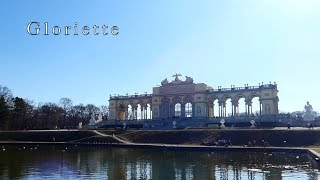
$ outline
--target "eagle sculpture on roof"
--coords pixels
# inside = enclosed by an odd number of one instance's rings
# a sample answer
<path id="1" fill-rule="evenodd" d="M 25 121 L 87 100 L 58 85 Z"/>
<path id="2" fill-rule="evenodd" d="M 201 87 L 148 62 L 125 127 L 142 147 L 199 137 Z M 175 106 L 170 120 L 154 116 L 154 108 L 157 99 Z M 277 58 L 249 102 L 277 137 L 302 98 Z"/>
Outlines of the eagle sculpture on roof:
<path id="1" fill-rule="evenodd" d="M 171 77 L 175 77 L 175 81 L 180 81 L 179 76 L 183 76 L 180 74 L 177 73 Z"/>

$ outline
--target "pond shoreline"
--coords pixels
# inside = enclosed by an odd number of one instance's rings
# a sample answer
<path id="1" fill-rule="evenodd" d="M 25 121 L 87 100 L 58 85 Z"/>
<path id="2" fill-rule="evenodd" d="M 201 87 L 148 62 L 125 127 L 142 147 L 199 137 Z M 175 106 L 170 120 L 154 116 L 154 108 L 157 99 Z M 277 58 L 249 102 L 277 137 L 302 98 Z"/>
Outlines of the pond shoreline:
<path id="1" fill-rule="evenodd" d="M 320 153 L 305 147 L 293 146 L 288 147 L 284 146 L 281 147 L 273 146 L 264 147 L 260 146 L 251 147 L 236 145 L 226 147 L 224 146 L 205 146 L 198 144 L 191 144 L 183 143 L 185 144 L 163 143 L 146 143 L 134 142 L 135 135 L 143 131 L 130 131 L 125 134 L 121 134 L 114 135 L 112 131 L 105 133 L 107 131 L 85 130 L 59 130 L 55 131 L 39 130 L 34 131 L 0 131 L 0 146 L 11 145 L 41 145 L 74 146 L 118 147 L 123 148 L 135 148 L 154 149 L 178 151 L 209 151 L 216 152 L 231 151 L 254 152 L 263 152 L 267 153 L 278 152 L 292 153 L 303 154 L 307 154 L 312 162 L 320 169 Z M 169 136 L 171 133 L 171 138 L 178 138 L 173 136 L 177 133 L 187 134 L 188 133 L 195 134 L 203 131 L 209 133 L 209 130 L 184 130 L 180 131 L 150 131 L 150 134 L 155 133 L 162 134 L 168 132 Z M 212 130 L 213 133 L 227 133 L 234 134 L 235 132 L 240 133 L 236 130 L 229 130 L 225 131 L 217 130 Z M 266 132 L 270 133 L 270 130 L 249 130 L 247 132 L 251 133 L 254 131 L 262 134 Z M 317 129 L 315 132 L 309 131 L 308 136 L 311 133 L 320 133 Z M 125 137 L 130 137 L 130 133 L 132 135 L 130 141 Z M 276 132 L 280 130 L 271 130 L 271 131 Z M 246 131 L 240 130 L 242 133 Z M 142 137 L 146 137 L 145 133 Z M 166 137 L 170 139 L 170 136 Z"/>
<path id="2" fill-rule="evenodd" d="M 44 145 L 67 146 L 75 146 L 82 147 L 80 146 L 86 147 L 90 146 L 91 147 L 106 147 L 113 148 L 111 147 L 123 148 L 146 149 L 152 149 L 174 151 L 197 151 L 220 152 L 259 152 L 270 153 L 277 152 L 290 153 L 303 154 L 307 154 L 311 162 L 315 165 L 320 169 L 320 154 L 313 150 L 307 148 L 293 147 L 249 147 L 231 146 L 227 147 L 213 146 L 186 145 L 172 144 L 150 144 L 130 143 L 124 144 L 126 143 L 89 143 L 67 142 L 38 142 L 16 141 L 0 141 L 0 145 L 4 146 L 5 145 Z"/>

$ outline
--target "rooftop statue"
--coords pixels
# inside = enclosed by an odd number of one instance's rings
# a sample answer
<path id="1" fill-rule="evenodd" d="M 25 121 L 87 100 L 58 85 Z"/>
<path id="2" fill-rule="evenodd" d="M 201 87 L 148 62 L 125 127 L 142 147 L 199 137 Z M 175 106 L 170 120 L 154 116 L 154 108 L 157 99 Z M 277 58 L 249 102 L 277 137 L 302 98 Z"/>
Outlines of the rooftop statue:
<path id="1" fill-rule="evenodd" d="M 306 107 L 304 107 L 306 112 L 312 112 L 313 110 L 313 108 L 311 104 L 307 101 L 307 105 L 304 106 Z"/>
<path id="2" fill-rule="evenodd" d="M 101 113 L 98 115 L 98 120 L 95 122 L 97 123 L 102 121 L 103 119 L 102 120 L 103 117 Z"/>
<path id="3" fill-rule="evenodd" d="M 96 123 L 95 116 L 93 112 L 91 115 L 91 118 L 89 122 L 89 125 L 95 125 Z"/>
<path id="4" fill-rule="evenodd" d="M 163 86 L 170 85 L 185 84 L 192 84 L 194 82 L 193 78 L 189 77 L 190 76 L 185 76 L 186 80 L 185 78 L 185 81 L 183 81 L 178 77 L 183 76 L 179 73 L 177 73 L 172 76 L 173 78 L 174 76 L 174 80 L 171 82 L 169 82 L 167 78 L 161 82 L 162 87 Z"/>
<path id="5" fill-rule="evenodd" d="M 315 119 L 315 117 L 313 113 L 313 109 L 312 105 L 308 102 L 307 103 L 304 107 L 305 110 L 303 118 L 304 121 L 314 121 Z"/>
<path id="6" fill-rule="evenodd" d="M 177 73 L 171 77 L 175 77 L 175 80 L 173 81 L 180 81 L 179 76 L 183 76 L 180 74 Z"/>
<path id="7" fill-rule="evenodd" d="M 168 84 L 169 82 L 167 79 L 167 78 L 161 82 L 161 84 L 162 86 Z"/>
<path id="8" fill-rule="evenodd" d="M 185 82 L 188 83 L 193 83 L 194 79 L 193 81 L 193 78 L 186 76 L 185 75 L 186 79 Z"/>

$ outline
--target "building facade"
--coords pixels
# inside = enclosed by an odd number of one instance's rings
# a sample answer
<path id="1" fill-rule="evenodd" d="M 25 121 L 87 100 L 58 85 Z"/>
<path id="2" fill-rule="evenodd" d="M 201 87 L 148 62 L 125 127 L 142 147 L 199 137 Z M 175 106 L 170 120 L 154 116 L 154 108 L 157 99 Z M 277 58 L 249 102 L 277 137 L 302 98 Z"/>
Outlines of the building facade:
<path id="1" fill-rule="evenodd" d="M 114 120 L 162 120 L 166 119 L 203 118 L 225 117 L 230 116 L 234 117 L 239 116 L 239 100 L 243 98 L 245 102 L 246 115 L 249 116 L 253 115 L 252 106 L 252 99 L 258 97 L 260 104 L 258 116 L 278 115 L 278 92 L 276 83 L 263 84 L 259 84 L 259 86 L 249 86 L 239 87 L 231 86 L 231 88 L 223 88 L 219 87 L 215 89 L 203 83 L 195 83 L 193 78 L 186 76 L 184 81 L 180 79 L 181 74 L 174 74 L 174 80 L 170 82 L 166 79 L 161 82 L 161 86 L 153 88 L 153 94 L 140 94 L 121 96 L 110 96 L 109 103 L 109 119 Z M 231 113 L 227 114 L 227 100 L 231 100 L 231 104 L 228 104 L 229 108 L 231 108 Z M 218 108 L 213 107 L 218 106 Z"/>

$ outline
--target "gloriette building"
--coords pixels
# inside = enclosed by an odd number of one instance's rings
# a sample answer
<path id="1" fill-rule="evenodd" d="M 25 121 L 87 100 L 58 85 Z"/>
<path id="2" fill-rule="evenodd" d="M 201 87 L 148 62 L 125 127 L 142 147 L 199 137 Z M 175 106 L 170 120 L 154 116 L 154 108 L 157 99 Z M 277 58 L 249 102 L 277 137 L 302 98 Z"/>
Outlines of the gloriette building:
<path id="1" fill-rule="evenodd" d="M 235 117 L 239 117 L 239 100 L 243 98 L 245 99 L 246 115 L 249 116 L 253 115 L 252 106 L 252 99 L 256 97 L 259 98 L 260 105 L 258 114 L 259 116 L 278 115 L 278 92 L 276 83 L 260 84 L 257 86 L 251 86 L 239 87 L 231 86 L 231 88 L 223 88 L 219 87 L 215 89 L 203 83 L 195 83 L 193 78 L 186 76 L 184 80 L 180 79 L 181 74 L 175 74 L 173 81 L 170 82 L 166 79 L 161 82 L 161 86 L 153 88 L 153 94 L 140 94 L 120 96 L 110 96 L 109 105 L 109 120 L 157 120 L 180 119 L 185 119 L 190 118 L 194 119 L 215 118 L 219 117 L 222 118 L 227 117 L 226 105 L 226 101 L 230 99 L 232 104 L 230 104 L 232 112 L 227 116 Z M 218 108 L 213 107 L 218 106 Z"/>

